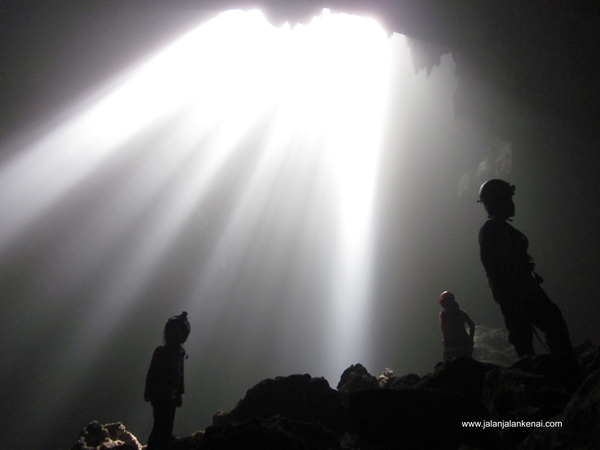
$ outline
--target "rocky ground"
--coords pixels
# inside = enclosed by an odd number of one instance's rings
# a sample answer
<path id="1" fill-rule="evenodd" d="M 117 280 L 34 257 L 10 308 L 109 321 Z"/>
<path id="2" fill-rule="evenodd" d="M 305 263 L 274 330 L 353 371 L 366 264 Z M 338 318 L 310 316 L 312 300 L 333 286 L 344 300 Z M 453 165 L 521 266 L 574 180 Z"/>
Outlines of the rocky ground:
<path id="1" fill-rule="evenodd" d="M 532 450 L 543 449 L 600 449 L 600 343 L 585 342 L 577 347 L 578 367 L 548 354 L 524 358 L 507 367 L 462 358 L 438 365 L 433 372 L 422 377 L 415 374 L 398 376 L 388 368 L 376 379 L 360 364 L 349 367 L 342 376 L 336 390 L 331 388 L 327 380 L 304 374 L 263 380 L 248 391 L 231 411 L 217 413 L 213 419 L 213 425 L 190 436 L 172 440 L 170 450 L 308 449 L 312 450 L 455 449 L 465 450 L 508 449 Z M 86 427 L 72 450 L 143 449 L 136 438 L 120 423 L 103 425 L 93 422 Z M 467 421 L 485 423 L 486 427 L 467 427 L 462 424 Z M 542 427 L 546 421 L 560 421 L 561 427 Z"/>

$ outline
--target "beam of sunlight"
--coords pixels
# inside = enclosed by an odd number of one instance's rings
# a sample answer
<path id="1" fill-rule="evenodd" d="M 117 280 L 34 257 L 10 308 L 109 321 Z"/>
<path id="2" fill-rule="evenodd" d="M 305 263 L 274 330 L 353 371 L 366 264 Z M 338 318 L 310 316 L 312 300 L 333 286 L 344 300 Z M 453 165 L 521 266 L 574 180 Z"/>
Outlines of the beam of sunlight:
<path id="1" fill-rule="evenodd" d="M 96 368 L 92 361 L 118 327 L 140 305 L 147 304 L 158 281 L 166 278 L 174 247 L 185 253 L 196 244 L 179 245 L 182 234 L 202 241 L 183 266 L 187 273 L 169 276 L 178 280 L 178 302 L 161 304 L 157 318 L 187 310 L 192 318 L 211 317 L 202 322 L 207 343 L 190 345 L 210 347 L 210 338 L 227 338 L 240 329 L 252 337 L 268 326 L 284 347 L 275 376 L 294 369 L 289 350 L 313 332 L 322 346 L 301 350 L 312 353 L 314 376 L 325 375 L 333 385 L 345 367 L 357 362 L 369 365 L 369 314 L 372 207 L 390 76 L 391 46 L 385 32 L 372 20 L 344 15 L 332 15 L 326 10 L 307 25 L 271 27 L 259 12 L 230 11 L 201 26 L 121 77 L 39 141 L 32 142 L 0 167 L 1 213 L 0 250 L 4 262 L 26 250 L 39 256 L 31 265 L 37 270 L 36 287 L 26 295 L 50 300 L 48 323 L 58 319 L 67 305 L 77 319 L 49 356 L 53 367 L 39 384 L 36 394 L 47 404 L 60 409 L 70 397 L 53 385 L 74 385 Z M 263 337 L 241 341 L 249 365 Z M 30 339 L 42 339 L 51 331 L 40 323 Z M 300 312 L 313 302 L 321 307 L 310 314 Z M 243 310 L 239 317 L 224 312 L 224 307 Z M 23 313 L 9 308 L 8 317 Z M 305 323 L 293 324 L 299 316 Z"/>

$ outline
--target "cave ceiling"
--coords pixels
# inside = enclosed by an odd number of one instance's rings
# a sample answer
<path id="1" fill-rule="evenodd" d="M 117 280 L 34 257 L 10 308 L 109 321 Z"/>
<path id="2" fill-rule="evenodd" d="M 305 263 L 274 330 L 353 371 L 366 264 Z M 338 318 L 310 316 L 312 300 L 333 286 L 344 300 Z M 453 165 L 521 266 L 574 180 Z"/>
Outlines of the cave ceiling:
<path id="1" fill-rule="evenodd" d="M 512 98 L 526 104 L 531 111 L 543 113 L 580 133 L 596 133 L 600 110 L 600 2 L 591 0 L 574 2 L 550 0 L 433 0 L 309 1 L 285 2 L 274 0 L 263 0 L 254 2 L 232 1 L 219 2 L 221 6 L 242 7 L 260 6 L 274 24 L 304 22 L 325 6 L 336 12 L 366 15 L 376 18 L 388 31 L 403 34 L 422 43 L 413 46 L 413 58 L 420 69 L 431 70 L 443 53 L 451 53 L 456 63 L 456 70 L 460 83 L 457 94 L 455 108 L 457 113 L 479 121 L 493 133 L 501 134 L 511 123 L 511 119 L 500 114 L 498 108 L 502 109 L 500 98 Z"/>
<path id="2" fill-rule="evenodd" d="M 176 24 L 147 19 L 158 11 L 186 13 L 191 10 L 208 15 L 229 9 L 260 8 L 273 24 L 306 22 L 326 6 L 333 11 L 370 16 L 379 21 L 389 33 L 395 32 L 411 37 L 414 62 L 420 69 L 431 70 L 443 53 L 451 53 L 455 62 L 459 85 L 455 99 L 455 113 L 477 120 L 493 134 L 500 134 L 518 120 L 511 111 L 503 111 L 502 99 L 516 99 L 532 111 L 551 116 L 567 128 L 595 136 L 600 108 L 600 2 L 593 0 L 568 1 L 556 0 L 344 0 L 319 1 L 315 0 L 236 0 L 117 0 L 80 2 L 0 1 L 0 69 L 0 78 L 3 127 L 9 126 L 13 116 L 26 116 L 44 96 L 61 95 L 61 68 L 76 59 L 88 60 L 88 84 L 96 76 L 96 83 L 103 75 L 102 49 L 98 46 L 112 47 L 112 57 L 128 47 L 128 36 L 145 26 L 158 36 L 171 26 L 171 35 L 175 33 Z M 73 45 L 73 39 L 105 42 L 84 48 L 80 42 L 79 56 L 73 50 L 69 56 L 62 56 L 47 43 L 57 35 L 66 54 Z M 37 63 L 22 54 L 37 46 L 42 61 Z M 37 29 L 47 32 L 45 37 L 33 36 Z M 103 30 L 102 21 L 113 25 Z M 86 55 L 96 52 L 95 60 Z M 17 93 L 29 89 L 29 94 Z"/>

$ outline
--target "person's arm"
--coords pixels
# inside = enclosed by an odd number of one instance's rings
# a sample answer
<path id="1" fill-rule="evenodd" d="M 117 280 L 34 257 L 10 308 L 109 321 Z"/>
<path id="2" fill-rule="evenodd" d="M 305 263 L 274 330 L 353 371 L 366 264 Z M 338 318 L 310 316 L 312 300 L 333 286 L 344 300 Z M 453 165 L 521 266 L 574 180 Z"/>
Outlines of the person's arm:
<path id="1" fill-rule="evenodd" d="M 450 331 L 449 329 L 449 325 L 447 315 L 445 310 L 441 311 L 440 310 L 439 319 L 442 333 L 443 337 L 443 342 L 445 342 Z"/>
<path id="2" fill-rule="evenodd" d="M 474 341 L 475 327 L 475 325 L 471 318 L 469 317 L 467 313 L 465 313 L 465 321 L 469 327 L 469 335 L 472 341 Z"/>
<path id="3" fill-rule="evenodd" d="M 144 399 L 147 403 L 150 401 L 153 393 L 156 381 L 158 366 L 159 365 L 158 361 L 160 358 L 160 346 L 154 351 L 149 369 L 147 373 L 145 385 L 144 395 Z"/>
<path id="4" fill-rule="evenodd" d="M 180 355 L 179 364 L 179 379 L 178 388 L 176 394 L 176 406 L 181 408 L 182 404 L 182 396 L 185 391 L 184 376 L 184 367 L 185 351 Z"/>

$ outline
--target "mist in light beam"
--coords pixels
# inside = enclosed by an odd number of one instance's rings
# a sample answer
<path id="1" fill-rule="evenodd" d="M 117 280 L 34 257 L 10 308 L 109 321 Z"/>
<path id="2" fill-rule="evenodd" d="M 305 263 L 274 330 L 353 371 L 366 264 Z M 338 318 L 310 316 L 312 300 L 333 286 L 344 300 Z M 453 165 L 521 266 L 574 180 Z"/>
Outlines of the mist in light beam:
<path id="1" fill-rule="evenodd" d="M 212 351 L 236 360 L 240 370 L 255 370 L 260 377 L 307 371 L 336 383 L 343 370 L 357 361 L 369 366 L 372 224 L 373 203 L 390 82 L 391 50 L 388 35 L 372 20 L 324 12 L 307 25 L 272 27 L 259 12 L 230 11 L 203 25 L 100 89 L 45 135 L 15 151 L 0 165 L 0 216 L 0 252 L 6 270 L 5 292 L 18 300 L 4 312 L 11 333 L 19 334 L 18 317 L 33 305 L 46 312 L 32 320 L 25 340 L 46 340 L 53 349 L 37 356 L 51 368 L 35 379 L 25 401 L 39 405 L 37 415 L 65 414 L 84 378 L 101 369 L 96 359 L 117 339 L 124 343 L 123 351 L 149 354 L 156 343 L 121 327 L 135 321 L 159 331 L 164 319 L 184 309 L 189 312 L 193 330 L 187 345 L 190 353 L 202 356 Z M 267 348 L 273 360 L 258 362 L 255 355 Z M 298 355 L 312 364 L 297 367 Z M 146 367 L 136 368 L 141 379 Z M 66 392 L 53 386 L 71 386 Z"/>

